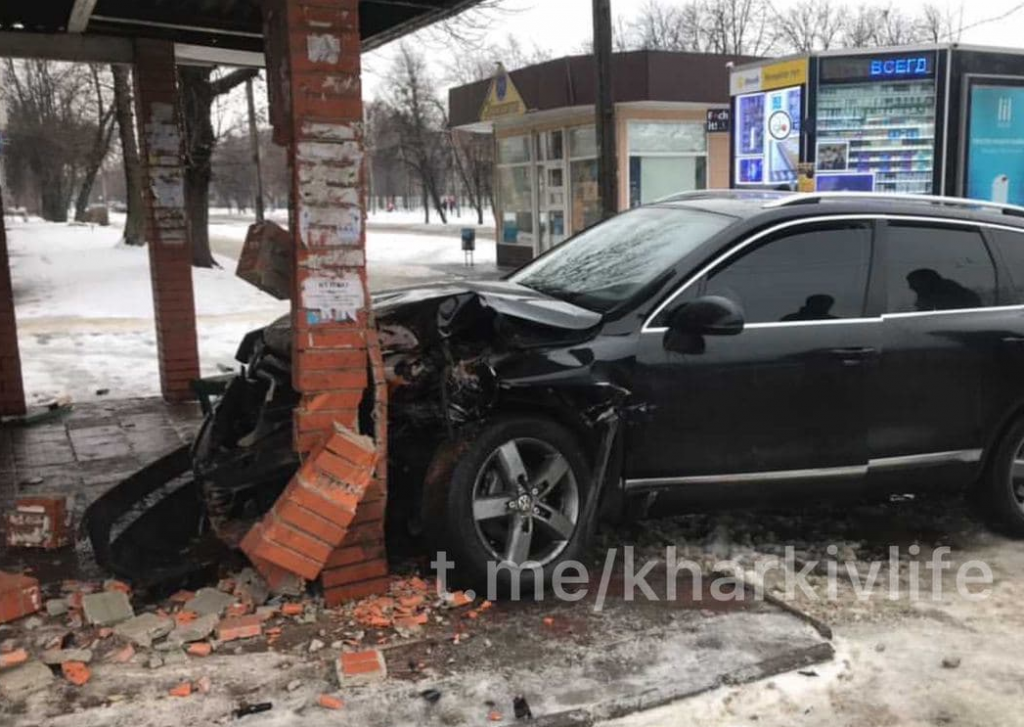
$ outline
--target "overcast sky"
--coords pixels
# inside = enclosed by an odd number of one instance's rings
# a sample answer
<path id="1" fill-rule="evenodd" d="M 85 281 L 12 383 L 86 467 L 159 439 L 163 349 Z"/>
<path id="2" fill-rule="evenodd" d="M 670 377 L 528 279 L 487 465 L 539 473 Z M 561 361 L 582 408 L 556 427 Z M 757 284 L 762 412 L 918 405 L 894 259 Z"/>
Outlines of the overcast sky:
<path id="1" fill-rule="evenodd" d="M 501 39 L 509 33 L 528 44 L 535 43 L 540 47 L 551 49 L 557 55 L 571 54 L 579 49 L 591 34 L 591 0 L 504 0 L 508 12 L 497 14 L 490 32 Z M 964 27 L 981 24 L 964 32 L 961 41 L 966 43 L 1024 48 L 1024 4 L 1019 0 L 975 0 L 961 4 L 958 0 L 947 5 L 958 13 L 963 6 Z M 387 60 L 394 51 L 385 47 L 364 57 L 365 72 L 364 85 L 366 98 L 373 98 L 380 81 L 380 75 L 387 70 Z M 645 4 L 646 0 L 611 0 L 613 16 L 631 17 Z M 919 13 L 926 0 L 894 0 L 893 4 L 908 14 Z M 863 0 L 833 0 L 839 5 L 858 6 Z M 437 58 L 452 50 L 439 47 L 431 51 Z M 1012 11 L 1011 15 L 997 22 L 983 22 L 1003 15 Z M 792 0 L 775 0 L 776 7 L 783 8 Z M 946 7 L 945 0 L 932 0 L 938 7 Z M 672 4 L 682 4 L 682 0 L 664 0 Z"/>

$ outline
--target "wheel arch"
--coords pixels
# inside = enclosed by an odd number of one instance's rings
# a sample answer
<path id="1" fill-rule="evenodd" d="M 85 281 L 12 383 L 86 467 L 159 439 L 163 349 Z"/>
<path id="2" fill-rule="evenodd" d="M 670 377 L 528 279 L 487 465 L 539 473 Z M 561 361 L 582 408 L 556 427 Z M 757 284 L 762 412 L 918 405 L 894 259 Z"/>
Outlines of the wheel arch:
<path id="1" fill-rule="evenodd" d="M 978 481 L 982 480 L 989 472 L 1000 445 L 1006 435 L 1016 422 L 1024 418 L 1024 399 L 1020 399 L 1008 408 L 1006 412 L 1001 418 L 985 439 L 982 452 L 981 464 L 978 470 Z"/>

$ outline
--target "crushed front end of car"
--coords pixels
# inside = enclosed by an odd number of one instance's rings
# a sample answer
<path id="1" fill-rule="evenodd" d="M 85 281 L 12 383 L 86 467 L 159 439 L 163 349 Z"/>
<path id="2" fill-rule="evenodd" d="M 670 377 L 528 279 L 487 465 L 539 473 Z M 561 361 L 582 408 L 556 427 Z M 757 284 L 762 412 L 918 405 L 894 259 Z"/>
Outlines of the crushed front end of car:
<path id="1" fill-rule="evenodd" d="M 628 394 L 616 358 L 595 351 L 592 342 L 602 316 L 508 282 L 429 286 L 374 296 L 374 308 L 384 356 L 389 395 L 388 532 L 420 533 L 426 486 L 445 475 L 463 443 L 495 413 L 528 413 L 550 417 L 577 435 L 588 453 L 598 493 L 614 465 L 619 420 Z M 192 507 L 166 540 L 183 558 L 200 543 L 212 539 L 232 549 L 277 499 L 300 463 L 292 442 L 292 413 L 300 398 L 291 383 L 291 326 L 287 316 L 245 336 L 238 350 L 239 373 L 214 383 L 221 392 L 209 408 L 191 450 L 175 452 L 168 463 L 141 471 L 100 498 L 86 513 L 85 527 L 101 565 L 136 582 L 180 576 L 189 569 L 183 562 L 163 573 L 146 562 L 149 550 L 139 547 L 140 527 L 125 527 L 119 520 L 139 518 L 173 479 L 189 496 Z M 599 498 L 590 497 L 587 515 L 592 516 Z M 162 551 L 160 563 L 174 565 L 174 558 Z"/>

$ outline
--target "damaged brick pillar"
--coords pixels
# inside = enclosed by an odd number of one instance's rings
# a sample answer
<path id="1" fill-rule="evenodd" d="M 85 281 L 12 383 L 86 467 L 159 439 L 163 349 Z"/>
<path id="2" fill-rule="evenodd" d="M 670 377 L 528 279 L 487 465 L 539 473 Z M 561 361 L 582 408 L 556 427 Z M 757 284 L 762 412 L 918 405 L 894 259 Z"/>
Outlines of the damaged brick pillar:
<path id="1" fill-rule="evenodd" d="M 13 290 L 12 286 L 3 213 L 2 189 L 0 191 L 0 415 L 7 416 L 24 414 L 26 409 L 16 324 Z"/>
<path id="2" fill-rule="evenodd" d="M 199 376 L 199 370 L 191 257 L 184 201 L 182 135 L 177 101 L 175 60 L 173 42 L 139 41 L 135 42 L 135 98 L 142 167 L 145 213 L 162 395 L 169 401 L 182 401 L 194 398 L 190 383 Z"/>
<path id="3" fill-rule="evenodd" d="M 370 311 L 365 268 L 365 206 L 358 0 L 267 0 L 263 7 L 272 120 L 277 143 L 287 144 L 292 181 L 290 228 L 295 250 L 292 300 L 293 386 L 302 395 L 294 420 L 295 445 L 305 463 L 266 518 L 248 535 L 241 547 L 269 578 L 280 578 L 279 568 L 307 579 L 321 575 L 329 605 L 384 590 L 388 584 L 384 540 L 384 511 L 386 499 L 386 388 L 375 325 Z"/>

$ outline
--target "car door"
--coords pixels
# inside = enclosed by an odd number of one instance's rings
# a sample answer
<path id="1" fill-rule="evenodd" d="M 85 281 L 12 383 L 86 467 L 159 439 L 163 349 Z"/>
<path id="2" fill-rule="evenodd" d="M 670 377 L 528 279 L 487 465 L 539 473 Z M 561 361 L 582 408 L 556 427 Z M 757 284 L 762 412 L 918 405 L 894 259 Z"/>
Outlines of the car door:
<path id="1" fill-rule="evenodd" d="M 937 469 L 977 462 L 981 457 L 986 423 L 992 419 L 989 409 L 1000 397 L 1000 368 L 1005 357 L 1006 340 L 1016 334 L 1007 331 L 997 315 L 1002 306 L 1011 302 L 1001 290 L 995 260 L 978 225 L 950 222 L 894 218 L 879 227 L 885 281 L 882 354 L 869 431 L 870 468 L 874 479 L 901 470 L 926 466 Z"/>
<path id="2" fill-rule="evenodd" d="M 632 428 L 627 441 L 627 487 L 636 488 L 827 478 L 863 479 L 867 461 L 865 398 L 867 383 L 880 343 L 880 319 L 865 316 L 871 273 L 874 223 L 868 218 L 790 222 L 746 241 L 690 280 L 645 326 L 638 345 L 635 397 L 646 404 L 646 419 Z M 742 333 L 728 337 L 704 335 L 700 352 L 681 353 L 666 349 L 666 321 L 674 307 L 704 295 L 725 295 L 742 306 L 746 323 Z"/>

